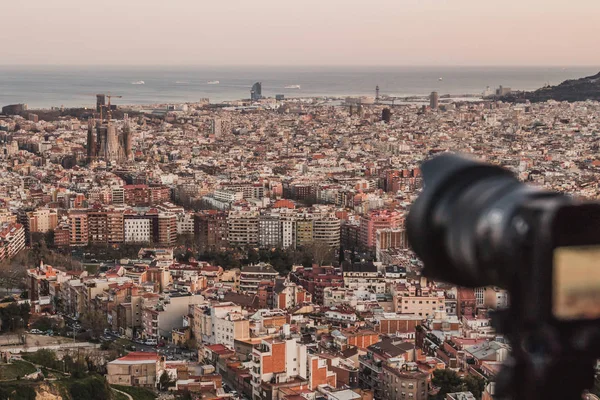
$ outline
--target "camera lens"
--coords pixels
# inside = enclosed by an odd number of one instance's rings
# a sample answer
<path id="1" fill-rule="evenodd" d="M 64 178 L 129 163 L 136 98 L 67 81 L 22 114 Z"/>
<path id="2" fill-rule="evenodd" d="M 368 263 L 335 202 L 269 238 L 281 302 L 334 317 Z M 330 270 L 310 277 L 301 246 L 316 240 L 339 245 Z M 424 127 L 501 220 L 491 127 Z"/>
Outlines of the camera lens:
<path id="1" fill-rule="evenodd" d="M 425 264 L 425 274 L 430 277 L 472 287 L 493 284 L 500 285 L 511 277 L 511 272 L 506 269 L 511 264 L 508 259 L 514 252 L 510 232 L 512 220 L 521 205 L 528 200 L 540 195 L 550 195 L 550 193 L 521 183 L 511 172 L 500 167 L 475 161 L 464 157 L 446 153 L 424 163 L 422 169 L 424 184 L 423 191 L 411 207 L 407 220 L 408 239 L 413 249 Z"/>

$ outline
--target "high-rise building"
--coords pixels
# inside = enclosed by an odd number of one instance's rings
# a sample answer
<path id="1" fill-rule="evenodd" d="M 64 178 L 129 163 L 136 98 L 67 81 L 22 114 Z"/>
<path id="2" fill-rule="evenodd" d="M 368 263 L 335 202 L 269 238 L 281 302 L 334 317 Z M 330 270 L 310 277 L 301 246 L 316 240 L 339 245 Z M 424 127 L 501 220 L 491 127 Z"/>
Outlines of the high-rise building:
<path id="1" fill-rule="evenodd" d="M 120 148 L 118 139 L 117 135 L 116 126 L 111 123 L 107 124 L 107 138 L 106 143 L 105 156 L 108 160 L 113 161 L 117 161 L 119 157 Z"/>
<path id="2" fill-rule="evenodd" d="M 340 236 L 341 230 L 340 223 L 341 223 L 339 219 L 334 217 L 325 217 L 323 218 L 319 218 L 314 220 L 313 225 L 313 238 L 315 242 L 327 244 L 329 246 L 333 248 L 339 248 L 340 244 Z"/>
<path id="3" fill-rule="evenodd" d="M 88 163 L 92 161 L 97 155 L 97 150 L 96 135 L 94 131 L 95 121 L 91 116 L 88 120 L 87 146 L 87 159 Z"/>
<path id="4" fill-rule="evenodd" d="M 142 215 L 138 215 L 133 212 L 129 214 L 124 215 L 124 241 L 127 243 L 149 243 L 152 239 L 152 223 L 151 219 Z"/>
<path id="5" fill-rule="evenodd" d="M 39 209 L 37 210 L 28 212 L 27 214 L 29 221 L 29 232 L 36 232 L 45 233 L 51 230 L 54 230 L 58 224 L 58 214 L 56 210 L 52 209 Z"/>
<path id="6" fill-rule="evenodd" d="M 228 216 L 228 241 L 231 246 L 250 247 L 254 247 L 258 246 L 259 240 L 259 229 L 258 212 L 254 211 L 231 211 Z"/>
<path id="7" fill-rule="evenodd" d="M 158 218 L 158 239 L 160 245 L 167 246 L 171 246 L 175 244 L 177 239 L 177 219 L 176 214 L 172 213 L 159 213 Z"/>
<path id="8" fill-rule="evenodd" d="M 96 106 L 96 110 L 97 112 L 101 112 L 101 110 L 106 104 L 106 96 L 103 94 L 97 94 L 96 97 L 97 97 Z"/>
<path id="9" fill-rule="evenodd" d="M 87 216 L 88 216 L 88 224 L 89 242 L 93 244 L 101 244 L 108 243 L 108 233 L 107 216 L 106 212 L 97 210 L 99 211 L 90 211 Z"/>
<path id="10" fill-rule="evenodd" d="M 201 252 L 208 251 L 220 251 L 228 246 L 228 242 L 227 237 L 228 231 L 227 214 L 224 212 L 218 212 L 210 210 L 203 213 L 199 213 L 194 216 L 194 232 L 198 240 L 199 247 Z"/>
<path id="11" fill-rule="evenodd" d="M 430 93 L 430 108 L 434 110 L 438 109 L 439 103 L 439 97 L 438 92 L 434 92 L 436 91 Z"/>
<path id="12" fill-rule="evenodd" d="M 281 243 L 281 224 L 278 216 L 264 215 L 259 216 L 259 244 L 261 248 L 269 248 L 280 247 Z"/>
<path id="13" fill-rule="evenodd" d="M 218 137 L 222 135 L 222 120 L 219 118 L 215 118 L 211 120 L 210 121 L 210 133 Z"/>
<path id="14" fill-rule="evenodd" d="M 241 268 L 240 283 L 240 291 L 247 293 L 257 293 L 260 283 L 266 281 L 275 282 L 275 280 L 279 275 L 277 271 L 269 264 L 263 263 L 245 266 Z"/>
<path id="15" fill-rule="evenodd" d="M 378 210 L 372 210 L 361 217 L 360 223 L 359 242 L 362 247 L 367 248 L 374 249 L 376 245 L 376 232 L 381 229 L 396 228 L 401 226 L 404 217 L 396 211 Z"/>
<path id="16" fill-rule="evenodd" d="M 107 240 L 109 244 L 115 244 L 124 242 L 124 219 L 123 210 L 111 209 L 106 211 L 107 217 Z"/>
<path id="17" fill-rule="evenodd" d="M 122 142 L 121 146 L 123 147 L 124 155 L 126 160 L 131 160 L 132 156 L 132 135 L 130 123 L 126 113 L 124 117 L 126 123 L 124 124 L 121 138 Z"/>
<path id="18" fill-rule="evenodd" d="M 0 261 L 4 259 L 9 259 L 13 257 L 25 247 L 26 240 L 25 239 L 25 231 L 23 225 L 16 223 L 6 223 L 0 226 Z"/>
<path id="19" fill-rule="evenodd" d="M 382 110 L 382 121 L 386 122 L 384 123 L 389 123 L 391 119 L 391 110 L 387 107 Z"/>
<path id="20" fill-rule="evenodd" d="M 251 100 L 254 101 L 258 101 L 258 100 L 262 99 L 262 84 L 261 82 L 257 82 L 252 86 L 251 91 Z"/>
<path id="21" fill-rule="evenodd" d="M 88 215 L 86 211 L 70 210 L 68 216 L 70 224 L 70 246 L 84 246 L 88 245 L 89 236 L 88 233 Z"/>
<path id="22" fill-rule="evenodd" d="M 301 247 L 311 245 L 314 241 L 314 222 L 312 218 L 308 217 L 304 217 L 296 221 L 296 246 Z"/>

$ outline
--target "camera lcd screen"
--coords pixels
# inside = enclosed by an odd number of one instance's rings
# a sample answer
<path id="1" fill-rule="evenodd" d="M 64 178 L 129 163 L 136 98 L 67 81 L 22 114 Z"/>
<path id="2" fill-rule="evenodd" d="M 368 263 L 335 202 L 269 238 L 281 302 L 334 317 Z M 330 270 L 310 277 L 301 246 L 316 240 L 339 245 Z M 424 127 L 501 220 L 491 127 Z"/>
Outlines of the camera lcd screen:
<path id="1" fill-rule="evenodd" d="M 600 319 L 600 246 L 596 245 L 588 246 L 572 246 L 555 248 L 553 255 L 553 314 L 557 319 L 567 321 Z"/>

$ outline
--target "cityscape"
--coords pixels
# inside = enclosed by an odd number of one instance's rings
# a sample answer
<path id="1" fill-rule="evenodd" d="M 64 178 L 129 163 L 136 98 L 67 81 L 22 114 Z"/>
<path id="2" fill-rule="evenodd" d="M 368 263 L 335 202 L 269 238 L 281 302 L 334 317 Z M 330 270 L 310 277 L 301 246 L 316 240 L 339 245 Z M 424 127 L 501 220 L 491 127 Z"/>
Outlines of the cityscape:
<path id="1" fill-rule="evenodd" d="M 63 7 L 43 9 L 40 1 L 37 6 L 15 5 L 6 31 L 0 28 L 0 102 L 0 179 L 0 400 L 502 400 L 503 371 L 513 353 L 532 343 L 515 343 L 496 329 L 497 314 L 523 302 L 504 286 L 464 287 L 430 278 L 408 239 L 407 220 L 411 207 L 424 190 L 423 163 L 443 153 L 455 153 L 509 170 L 521 183 L 569 195 L 573 200 L 600 201 L 600 59 L 585 47 L 592 43 L 583 22 L 573 30 L 581 39 L 577 46 L 527 31 L 526 17 L 548 32 L 546 22 L 561 20 L 563 9 L 550 0 L 542 22 L 537 11 L 508 0 L 506 14 L 473 3 L 463 17 L 444 6 L 386 4 L 383 17 L 357 2 L 297 6 L 297 10 L 265 0 L 232 6 L 190 4 L 145 10 L 125 4 L 82 13 L 72 0 L 59 0 Z M 139 33 L 120 25 L 90 34 L 87 24 L 131 18 L 133 10 L 141 16 Z M 600 363 L 596 364 L 593 383 L 581 398 L 593 400 L 600 397 Z M 15 21 L 30 16 L 31 36 L 14 37 Z M 199 64 L 213 69 L 203 75 L 168 68 Z M 485 44 L 478 32 L 491 20 L 507 32 L 486 32 Z M 466 31 L 466 21 L 478 25 L 477 32 Z M 131 69 L 102 62 L 114 59 Z M 176 9 L 180 19 L 163 18 Z M 583 18 L 584 7 L 570 12 Z"/>

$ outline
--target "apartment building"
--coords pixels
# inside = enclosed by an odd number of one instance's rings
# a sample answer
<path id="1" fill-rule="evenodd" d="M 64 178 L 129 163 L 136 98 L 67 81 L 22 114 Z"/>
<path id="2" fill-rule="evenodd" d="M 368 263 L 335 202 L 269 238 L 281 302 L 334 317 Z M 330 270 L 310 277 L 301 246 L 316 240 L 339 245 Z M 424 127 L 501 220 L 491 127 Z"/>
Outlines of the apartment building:
<path id="1" fill-rule="evenodd" d="M 58 224 L 58 215 L 57 210 L 53 209 L 48 209 L 44 208 L 42 209 L 38 209 L 34 211 L 27 212 L 28 224 L 30 233 L 38 232 L 41 233 L 45 233 L 51 230 L 54 230 Z"/>
<path id="2" fill-rule="evenodd" d="M 158 243 L 163 246 L 172 246 L 176 243 L 177 239 L 177 218 L 176 214 L 172 213 L 165 213 L 161 212 L 158 216 Z"/>
<path id="3" fill-rule="evenodd" d="M 296 247 L 300 247 L 307 246 L 311 245 L 314 241 L 314 222 L 312 218 L 307 216 L 296 219 Z"/>
<path id="4" fill-rule="evenodd" d="M 70 227 L 70 246 L 87 246 L 89 241 L 88 222 L 88 216 L 87 211 L 81 210 L 70 210 L 68 216 Z"/>
<path id="5" fill-rule="evenodd" d="M 259 220 L 259 246 L 262 248 L 276 248 L 281 246 L 281 224 L 280 220 L 278 216 L 266 215 L 260 215 Z"/>
<path id="6" fill-rule="evenodd" d="M 25 247 L 25 231 L 23 225 L 16 223 L 5 223 L 0 226 L 0 260 L 9 259 L 13 257 Z"/>
<path id="7" fill-rule="evenodd" d="M 379 210 L 372 210 L 361 217 L 360 222 L 359 241 L 361 246 L 370 249 L 374 249 L 376 245 L 376 234 L 378 230 L 397 228 L 401 226 L 403 222 L 403 215 L 397 211 Z"/>
<path id="8" fill-rule="evenodd" d="M 264 339 L 253 348 L 251 365 L 252 387 L 252 396 L 255 400 L 280 398 L 280 391 L 301 390 L 315 390 L 322 385 L 328 385 L 335 387 L 337 383 L 337 377 L 335 373 L 329 370 L 327 360 L 316 355 L 307 353 L 307 345 L 298 343 L 296 338 L 289 336 L 289 326 L 284 326 L 282 338 Z"/>
<path id="9" fill-rule="evenodd" d="M 246 293 L 257 294 L 260 283 L 266 281 L 274 283 L 276 278 L 280 275 L 276 272 L 270 264 L 262 263 L 254 265 L 249 265 L 241 267 L 240 284 L 240 292 Z"/>
<path id="10" fill-rule="evenodd" d="M 341 221 L 337 218 L 333 217 L 324 217 L 322 218 L 318 218 L 314 220 L 313 229 L 313 238 L 315 242 L 323 243 L 333 248 L 339 248 L 340 244 Z"/>
<path id="11" fill-rule="evenodd" d="M 228 225 L 228 232 L 227 237 L 230 246 L 249 247 L 257 247 L 259 243 L 259 215 L 257 211 L 237 210 L 229 212 L 227 221 Z"/>
<path id="12" fill-rule="evenodd" d="M 127 243 L 148 243 L 152 241 L 152 220 L 143 216 L 139 216 L 135 214 L 124 216 L 124 241 Z"/>
<path id="13" fill-rule="evenodd" d="M 403 314 L 414 314 L 424 318 L 430 317 L 440 318 L 444 318 L 446 314 L 446 306 L 444 292 L 436 289 L 437 288 L 421 285 L 408 284 L 398 284 L 392 288 L 392 293 L 394 301 L 394 308 L 395 312 Z"/>
<path id="14" fill-rule="evenodd" d="M 227 240 L 228 231 L 227 214 L 224 212 L 219 212 L 212 210 L 208 210 L 194 215 L 194 232 L 201 251 L 219 251 L 228 247 L 228 238 Z"/>

